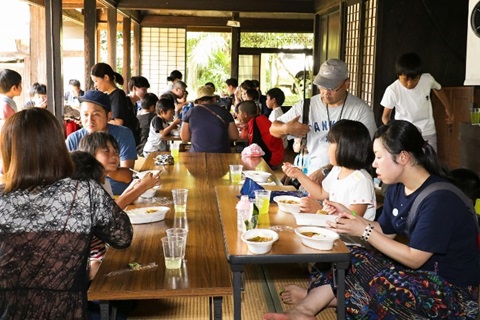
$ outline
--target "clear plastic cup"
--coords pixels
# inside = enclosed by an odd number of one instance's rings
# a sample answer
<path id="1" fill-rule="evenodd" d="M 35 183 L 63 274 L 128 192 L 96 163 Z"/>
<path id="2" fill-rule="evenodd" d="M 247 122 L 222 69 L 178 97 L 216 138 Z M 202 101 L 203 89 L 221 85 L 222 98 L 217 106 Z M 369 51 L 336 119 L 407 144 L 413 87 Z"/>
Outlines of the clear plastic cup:
<path id="1" fill-rule="evenodd" d="M 230 171 L 230 176 L 232 184 L 239 184 L 241 180 L 241 176 L 243 168 L 243 165 L 234 164 L 230 164 L 232 165 L 229 165 Z"/>
<path id="2" fill-rule="evenodd" d="M 165 267 L 168 269 L 177 269 L 181 267 L 182 260 L 184 255 L 185 247 L 185 239 L 181 237 L 177 236 L 173 236 L 169 237 L 162 237 L 162 243 L 165 261 Z"/>
<path id="3" fill-rule="evenodd" d="M 184 246 L 182 259 L 184 260 L 186 248 L 187 239 L 188 233 L 188 229 L 182 228 L 171 228 L 166 230 L 167 237 L 179 237 L 184 239 Z"/>
<path id="4" fill-rule="evenodd" d="M 269 210 L 270 200 L 271 191 L 269 190 L 255 190 L 255 203 L 258 209 L 260 215 L 263 214 L 268 214 Z"/>

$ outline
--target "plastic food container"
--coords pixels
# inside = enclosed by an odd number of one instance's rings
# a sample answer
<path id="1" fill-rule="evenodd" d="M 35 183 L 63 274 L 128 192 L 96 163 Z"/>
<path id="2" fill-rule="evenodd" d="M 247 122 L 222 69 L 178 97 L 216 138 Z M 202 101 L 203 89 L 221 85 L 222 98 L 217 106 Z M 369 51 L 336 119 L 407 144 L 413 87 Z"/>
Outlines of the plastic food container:
<path id="1" fill-rule="evenodd" d="M 268 172 L 260 171 L 255 171 L 249 170 L 245 171 L 245 169 L 243 172 L 245 176 L 253 180 L 258 183 L 258 182 L 261 183 L 267 182 L 268 178 L 272 175 Z"/>
<path id="2" fill-rule="evenodd" d="M 278 240 L 278 235 L 275 231 L 268 229 L 253 229 L 247 231 L 242 234 L 242 239 L 247 245 L 250 252 L 256 254 L 264 254 L 270 251 L 274 242 Z"/>
<path id="3" fill-rule="evenodd" d="M 339 239 L 339 235 L 335 232 L 319 227 L 311 227 L 307 226 L 305 227 L 299 227 L 295 229 L 295 233 L 301 238 L 303 244 L 308 247 L 315 249 L 322 250 L 332 250 L 335 240 Z"/>
<path id="4" fill-rule="evenodd" d="M 285 195 L 281 196 L 277 196 L 272 199 L 278 204 L 279 210 L 286 212 L 293 213 L 299 213 L 300 211 L 300 198 L 294 196 Z"/>

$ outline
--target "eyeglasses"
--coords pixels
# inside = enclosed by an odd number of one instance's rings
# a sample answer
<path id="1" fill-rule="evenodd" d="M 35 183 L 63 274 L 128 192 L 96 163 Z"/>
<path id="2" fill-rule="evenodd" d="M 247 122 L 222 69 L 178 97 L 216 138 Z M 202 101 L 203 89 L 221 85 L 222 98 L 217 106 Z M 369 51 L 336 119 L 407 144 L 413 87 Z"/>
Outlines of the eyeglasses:
<path id="1" fill-rule="evenodd" d="M 321 86 L 317 86 L 320 88 L 328 92 L 328 91 L 333 92 L 334 92 L 334 93 L 339 91 L 345 84 L 348 79 L 345 79 L 340 85 L 335 88 L 331 89 L 333 88 L 326 88 Z"/>

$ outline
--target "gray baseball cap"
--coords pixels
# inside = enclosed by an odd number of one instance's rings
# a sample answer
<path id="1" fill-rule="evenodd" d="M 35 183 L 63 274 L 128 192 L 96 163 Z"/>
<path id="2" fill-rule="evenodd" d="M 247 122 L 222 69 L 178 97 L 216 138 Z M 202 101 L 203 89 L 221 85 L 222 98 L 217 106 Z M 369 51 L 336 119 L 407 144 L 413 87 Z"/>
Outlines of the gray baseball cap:
<path id="1" fill-rule="evenodd" d="M 319 72 L 316 76 L 313 82 L 315 85 L 320 86 L 324 88 L 331 89 L 335 88 L 344 81 L 349 78 L 348 73 L 348 68 L 345 62 L 341 60 L 337 59 L 329 59 L 321 65 Z"/>

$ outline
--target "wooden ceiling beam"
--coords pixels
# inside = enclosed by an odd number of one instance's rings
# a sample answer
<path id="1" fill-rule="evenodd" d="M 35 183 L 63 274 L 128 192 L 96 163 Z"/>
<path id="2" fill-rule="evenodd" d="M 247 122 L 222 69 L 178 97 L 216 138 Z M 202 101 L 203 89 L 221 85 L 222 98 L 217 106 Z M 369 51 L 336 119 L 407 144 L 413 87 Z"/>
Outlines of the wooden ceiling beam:
<path id="1" fill-rule="evenodd" d="M 196 30 L 211 30 L 212 28 L 220 30 L 231 30 L 226 25 L 228 18 L 193 17 L 191 16 L 170 16 L 148 15 L 142 20 L 141 27 L 158 27 L 189 28 L 189 30 L 194 26 Z M 312 14 L 312 19 L 266 19 L 240 18 L 241 28 L 242 31 L 268 32 L 313 32 L 314 17 Z"/>
<path id="2" fill-rule="evenodd" d="M 62 10 L 63 14 L 64 18 L 65 18 L 79 25 L 84 25 L 84 15 L 80 12 L 76 10 L 70 9 L 64 9 Z"/>
<path id="3" fill-rule="evenodd" d="M 140 13 L 137 9 L 138 8 L 130 8 L 133 10 L 126 10 L 123 8 L 119 8 L 117 2 L 114 0 L 97 0 L 97 4 L 100 4 L 105 6 L 106 8 L 111 9 L 116 9 L 118 13 L 125 17 L 129 18 L 136 23 L 140 23 L 142 19 L 142 17 Z"/>
<path id="4" fill-rule="evenodd" d="M 136 10 L 127 10 L 117 7 L 117 3 L 113 0 L 97 0 L 97 8 L 100 9 L 102 8 L 117 9 L 117 11 L 121 16 L 129 18 L 134 22 L 138 24 L 141 22 L 142 18 L 140 11 Z M 65 10 L 82 9 L 83 12 L 84 0 L 62 0 L 62 11 L 65 16 Z M 45 7 L 45 0 L 23 0 L 25 2 L 32 5 Z"/>
<path id="5" fill-rule="evenodd" d="M 251 1 L 216 0 L 182 0 L 178 1 L 164 0 L 118 0 L 117 8 L 127 9 L 144 10 L 166 9 L 177 10 L 192 10 L 196 11 L 203 10 L 227 11 L 250 12 L 269 12 L 310 13 L 314 13 L 314 0 L 273 0 Z"/>

